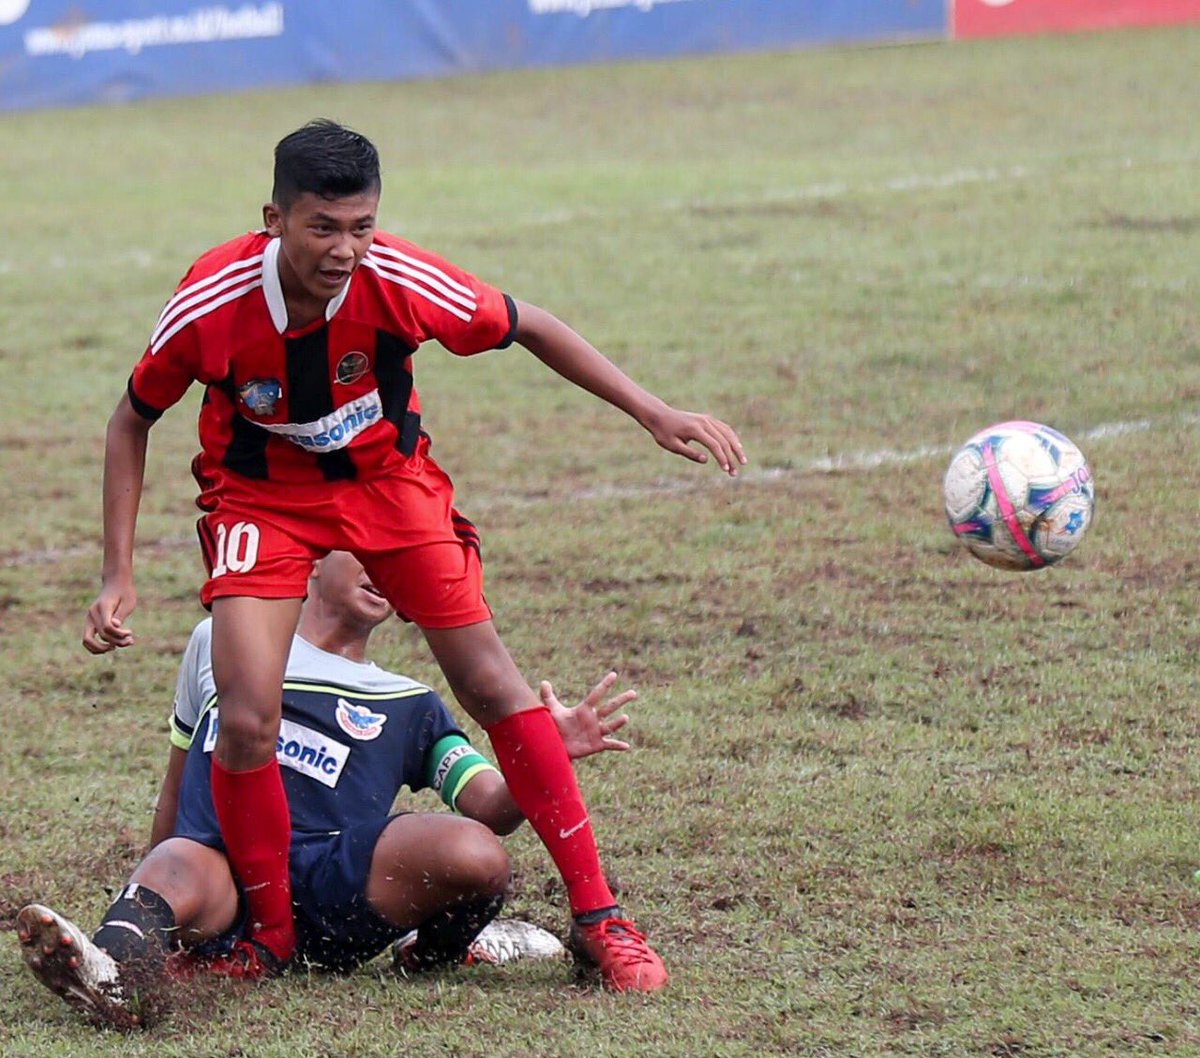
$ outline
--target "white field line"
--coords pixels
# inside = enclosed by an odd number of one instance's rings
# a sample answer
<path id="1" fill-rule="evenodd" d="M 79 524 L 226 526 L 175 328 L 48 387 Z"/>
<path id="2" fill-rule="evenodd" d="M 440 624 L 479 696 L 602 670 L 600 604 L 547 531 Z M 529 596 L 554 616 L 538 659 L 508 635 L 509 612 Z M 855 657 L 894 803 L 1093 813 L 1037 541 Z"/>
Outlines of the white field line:
<path id="1" fill-rule="evenodd" d="M 544 493 L 529 495 L 482 492 L 468 495 L 463 505 L 468 511 L 515 509 L 654 497 L 689 493 L 721 487 L 738 488 L 809 476 L 849 473 L 910 464 L 949 456 L 957 445 L 939 444 L 906 449 L 885 448 L 799 459 L 782 466 L 759 468 L 748 465 L 732 480 L 713 474 L 713 467 L 693 468 L 704 476 L 691 476 L 627 486 L 599 486 L 551 496 Z M 1148 418 L 1104 423 L 1088 429 L 1072 431 L 1072 438 L 1084 444 L 1157 429 L 1200 425 L 1200 413 L 1183 413 L 1157 419 Z M 0 556 L 0 568 L 46 565 L 99 553 L 98 543 L 70 547 L 29 550 Z M 194 531 L 137 545 L 139 555 L 167 553 L 196 546 Z"/>

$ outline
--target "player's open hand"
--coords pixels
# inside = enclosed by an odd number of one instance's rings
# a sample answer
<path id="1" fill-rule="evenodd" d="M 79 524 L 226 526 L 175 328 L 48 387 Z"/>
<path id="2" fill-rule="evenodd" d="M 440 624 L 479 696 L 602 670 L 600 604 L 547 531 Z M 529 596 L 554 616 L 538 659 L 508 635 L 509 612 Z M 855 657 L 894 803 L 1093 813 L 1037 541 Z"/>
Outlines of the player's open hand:
<path id="1" fill-rule="evenodd" d="M 731 476 L 736 476 L 738 467 L 748 462 L 736 430 L 724 422 L 710 415 L 679 410 L 668 406 L 665 410 L 656 414 L 646 425 L 657 443 L 667 450 L 699 463 L 706 463 L 710 452 L 722 469 Z"/>
<path id="2" fill-rule="evenodd" d="M 106 583 L 97 598 L 88 609 L 82 641 L 85 648 L 92 654 L 104 654 L 116 648 L 131 646 L 134 641 L 132 630 L 123 623 L 136 607 L 137 597 L 132 581 L 110 584 Z"/>
<path id="3" fill-rule="evenodd" d="M 614 733 L 629 723 L 629 716 L 619 711 L 637 696 L 636 691 L 629 689 L 602 701 L 618 678 L 616 672 L 609 672 L 585 697 L 580 704 L 572 708 L 565 707 L 558 699 L 550 681 L 540 682 L 540 697 L 549 710 L 558 728 L 570 759 L 577 759 L 607 750 L 629 750 L 629 744 L 614 737 Z"/>

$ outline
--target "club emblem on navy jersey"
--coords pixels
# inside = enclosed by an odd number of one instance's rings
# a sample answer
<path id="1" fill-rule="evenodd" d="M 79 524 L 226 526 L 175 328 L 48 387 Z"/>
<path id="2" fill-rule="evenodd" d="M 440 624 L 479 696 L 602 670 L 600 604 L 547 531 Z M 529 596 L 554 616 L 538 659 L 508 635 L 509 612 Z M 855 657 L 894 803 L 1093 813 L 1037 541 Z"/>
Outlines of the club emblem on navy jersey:
<path id="1" fill-rule="evenodd" d="M 366 373 L 369 363 L 367 355 L 359 351 L 352 351 L 345 354 L 338 363 L 335 370 L 335 378 L 338 383 L 348 384 L 358 380 Z"/>
<path id="2" fill-rule="evenodd" d="M 363 706 L 357 706 L 339 697 L 337 701 L 336 718 L 339 727 L 354 739 L 365 741 L 377 738 L 381 733 L 388 718 L 386 714 L 375 713 Z"/>
<path id="3" fill-rule="evenodd" d="M 282 385 L 277 379 L 254 379 L 242 385 L 238 390 L 239 397 L 252 413 L 259 416 L 268 416 L 274 413 L 276 406 L 282 395 Z"/>

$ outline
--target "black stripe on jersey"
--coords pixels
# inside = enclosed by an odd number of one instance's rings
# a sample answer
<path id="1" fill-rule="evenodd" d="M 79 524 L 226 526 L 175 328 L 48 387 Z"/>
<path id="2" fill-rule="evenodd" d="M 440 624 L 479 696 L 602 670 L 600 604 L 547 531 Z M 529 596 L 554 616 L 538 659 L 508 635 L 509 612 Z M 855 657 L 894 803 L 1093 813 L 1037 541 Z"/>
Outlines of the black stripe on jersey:
<path id="1" fill-rule="evenodd" d="M 314 422 L 332 413 L 335 409 L 328 359 L 328 323 L 306 334 L 292 338 L 285 337 L 288 417 L 291 422 Z M 315 457 L 326 481 L 354 479 L 357 473 L 353 459 L 346 449 L 317 453 Z"/>
<path id="2" fill-rule="evenodd" d="M 452 527 L 456 535 L 464 545 L 474 548 L 480 556 L 482 556 L 480 536 L 474 524 L 456 512 L 452 511 Z"/>
<path id="3" fill-rule="evenodd" d="M 225 378 L 206 387 L 205 403 L 212 399 L 214 390 L 222 392 L 234 408 L 230 424 L 231 437 L 221 460 L 222 465 L 248 478 L 264 480 L 269 477 L 266 456 L 268 433 L 237 412 L 237 391 L 231 370 Z"/>
<path id="4" fill-rule="evenodd" d="M 235 411 L 230 425 L 232 436 L 222 460 L 223 465 L 248 478 L 264 480 L 269 477 L 266 455 L 266 450 L 269 434 Z"/>
<path id="5" fill-rule="evenodd" d="M 211 577 L 216 551 L 215 542 L 211 532 L 204 518 L 197 519 L 196 528 L 202 554 L 202 558 L 206 569 L 207 575 Z"/>
<path id="6" fill-rule="evenodd" d="M 512 297 L 507 294 L 503 294 L 508 315 L 509 327 L 505 335 L 495 347 L 497 349 L 504 349 L 509 347 L 514 340 L 518 325 L 518 310 Z"/>
<path id="7" fill-rule="evenodd" d="M 397 432 L 395 447 L 405 455 L 413 454 L 420 432 L 420 415 L 408 410 L 414 380 L 406 365 L 407 359 L 415 350 L 396 336 L 377 328 L 375 373 L 379 388 L 384 418 L 393 424 Z"/>
<path id="8" fill-rule="evenodd" d="M 222 460 L 223 465 L 248 478 L 263 480 L 269 478 L 266 456 L 268 433 L 235 412 L 230 425 L 232 436 Z"/>
<path id="9" fill-rule="evenodd" d="M 156 408 L 142 400 L 133 389 L 133 378 L 131 374 L 127 386 L 127 393 L 133 410 L 142 418 L 152 421 L 156 421 L 165 413 L 161 410 Z"/>

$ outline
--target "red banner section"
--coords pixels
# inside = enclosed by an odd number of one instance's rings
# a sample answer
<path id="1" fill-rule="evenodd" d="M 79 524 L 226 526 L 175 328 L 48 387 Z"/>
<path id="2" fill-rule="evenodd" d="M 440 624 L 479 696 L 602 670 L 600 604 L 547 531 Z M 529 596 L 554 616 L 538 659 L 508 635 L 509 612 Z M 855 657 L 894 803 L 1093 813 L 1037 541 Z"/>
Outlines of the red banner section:
<path id="1" fill-rule="evenodd" d="M 952 35 L 959 37 L 1007 35 L 1200 21 L 1200 0 L 954 0 Z"/>

